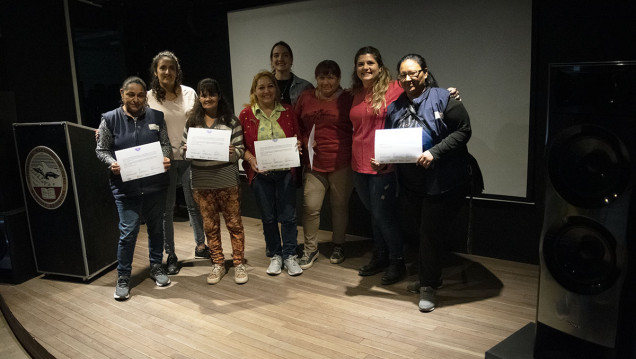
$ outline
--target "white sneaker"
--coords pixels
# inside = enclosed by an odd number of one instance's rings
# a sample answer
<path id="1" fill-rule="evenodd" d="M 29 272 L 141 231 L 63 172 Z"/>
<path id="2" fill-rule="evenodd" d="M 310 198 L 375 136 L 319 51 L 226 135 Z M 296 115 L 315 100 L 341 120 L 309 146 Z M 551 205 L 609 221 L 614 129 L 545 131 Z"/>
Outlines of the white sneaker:
<path id="1" fill-rule="evenodd" d="M 267 274 L 272 275 L 277 275 L 281 273 L 282 263 L 282 259 L 280 255 L 274 255 L 271 259 L 270 264 L 267 269 Z"/>
<path id="2" fill-rule="evenodd" d="M 290 276 L 296 276 L 302 274 L 303 270 L 299 265 L 297 261 L 297 255 L 287 257 L 284 261 L 284 264 L 287 270 L 287 271 Z"/>
<path id="3" fill-rule="evenodd" d="M 214 284 L 218 283 L 225 274 L 226 272 L 225 268 L 223 265 L 215 264 L 213 266 L 212 272 L 208 275 L 207 279 L 207 283 L 210 284 Z"/>
<path id="4" fill-rule="evenodd" d="M 247 282 L 248 281 L 248 277 L 247 270 L 244 264 L 239 264 L 239 265 L 235 267 L 235 274 L 234 279 L 235 283 L 239 284 L 243 284 Z"/>

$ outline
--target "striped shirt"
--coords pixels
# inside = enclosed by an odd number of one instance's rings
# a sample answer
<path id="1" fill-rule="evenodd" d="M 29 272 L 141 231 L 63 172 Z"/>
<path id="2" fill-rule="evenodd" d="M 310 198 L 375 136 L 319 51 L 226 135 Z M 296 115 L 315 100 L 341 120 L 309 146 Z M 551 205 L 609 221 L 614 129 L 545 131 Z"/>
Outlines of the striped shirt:
<path id="1" fill-rule="evenodd" d="M 196 189 L 215 189 L 226 188 L 239 185 L 239 180 L 238 159 L 243 157 L 245 151 L 242 128 L 238 119 L 234 115 L 228 125 L 220 124 L 218 120 L 210 127 L 202 126 L 197 127 L 232 131 L 230 142 L 235 148 L 234 153 L 230 154 L 229 162 L 210 160 L 191 159 L 191 188 Z M 181 147 L 187 143 L 188 127 L 185 126 L 182 139 Z"/>

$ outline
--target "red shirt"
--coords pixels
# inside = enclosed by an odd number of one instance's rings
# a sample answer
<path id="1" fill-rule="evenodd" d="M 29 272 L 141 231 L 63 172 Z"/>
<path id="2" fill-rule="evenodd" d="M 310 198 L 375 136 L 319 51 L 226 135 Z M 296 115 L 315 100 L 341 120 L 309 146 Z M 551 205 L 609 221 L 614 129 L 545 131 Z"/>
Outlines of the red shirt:
<path id="1" fill-rule="evenodd" d="M 252 111 L 251 106 L 248 106 L 241 111 L 239 118 L 243 131 L 244 141 L 246 150 L 249 150 L 254 156 L 256 152 L 254 146 L 254 142 L 258 140 L 258 132 L 259 120 L 257 119 Z M 292 110 L 290 105 L 283 104 L 285 111 L 281 112 L 280 116 L 277 121 L 287 137 L 299 137 L 296 115 Z M 250 164 L 246 161 L 243 162 L 243 167 L 248 177 L 249 184 L 251 183 L 255 175 L 251 168 Z M 296 176 L 295 169 L 292 169 L 292 174 Z"/>
<path id="2" fill-rule="evenodd" d="M 386 103 L 381 110 L 379 114 L 375 114 L 369 103 L 365 102 L 365 97 L 370 94 L 370 89 L 365 90 L 355 95 L 350 112 L 350 119 L 353 125 L 352 159 L 351 164 L 353 170 L 360 173 L 373 174 L 378 174 L 371 168 L 370 159 L 375 157 L 374 146 L 375 148 L 375 129 L 384 129 L 387 107 L 401 95 L 403 91 L 398 82 L 395 81 L 390 84 L 385 96 Z M 393 170 L 390 166 L 387 171 Z"/>
<path id="3" fill-rule="evenodd" d="M 350 165 L 351 159 L 352 135 L 353 129 L 349 117 L 352 99 L 349 92 L 343 91 L 337 98 L 330 100 L 323 100 L 316 98 L 315 89 L 310 89 L 303 92 L 298 99 L 295 107 L 295 111 L 299 120 L 298 122 L 303 144 L 303 161 L 306 166 L 310 165 L 307 148 L 309 136 L 315 124 L 314 143 L 315 141 L 313 164 L 313 170 L 321 172 L 332 172 Z"/>

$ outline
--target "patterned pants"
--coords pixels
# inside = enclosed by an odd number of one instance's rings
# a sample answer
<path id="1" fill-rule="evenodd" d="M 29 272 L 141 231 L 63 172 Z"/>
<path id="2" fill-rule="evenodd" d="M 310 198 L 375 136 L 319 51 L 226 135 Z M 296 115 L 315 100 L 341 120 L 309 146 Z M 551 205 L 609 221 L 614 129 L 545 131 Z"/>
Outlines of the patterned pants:
<path id="1" fill-rule="evenodd" d="M 199 206 L 203 219 L 203 227 L 207 238 L 211 259 L 213 263 L 222 265 L 225 259 L 223 253 L 220 229 L 220 218 L 219 214 L 222 213 L 228 230 L 230 234 L 231 242 L 233 253 L 233 262 L 235 266 L 243 263 L 244 257 L 244 245 L 245 239 L 241 216 L 241 198 L 239 185 L 233 187 L 218 189 L 193 189 L 193 197 Z"/>

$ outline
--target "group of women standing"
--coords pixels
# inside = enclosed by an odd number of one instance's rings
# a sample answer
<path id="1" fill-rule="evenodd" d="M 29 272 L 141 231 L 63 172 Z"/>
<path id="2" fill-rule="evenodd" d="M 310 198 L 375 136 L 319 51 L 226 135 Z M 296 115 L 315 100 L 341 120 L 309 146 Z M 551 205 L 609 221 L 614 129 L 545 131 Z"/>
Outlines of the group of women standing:
<path id="1" fill-rule="evenodd" d="M 398 200 L 415 210 L 400 216 L 414 218 L 420 227 L 419 310 L 426 312 L 436 309 L 435 289 L 442 285 L 438 251 L 448 226 L 466 194 L 468 179 L 466 143 L 471 133 L 469 118 L 461 102 L 453 98 L 448 90 L 438 89 L 422 57 L 414 54 L 405 56 L 398 64 L 398 81 L 393 81 L 378 50 L 372 47 L 363 47 L 355 55 L 351 90 L 343 90 L 340 85 L 341 71 L 337 63 L 327 60 L 320 62 L 315 69 L 316 87 L 292 74 L 293 54 L 289 45 L 281 41 L 273 45 L 270 55 L 272 71 L 261 71 L 254 77 L 250 91 L 250 103 L 235 118 L 216 81 L 207 78 L 199 83 L 187 121 L 181 116 L 182 135 L 176 147 L 170 134 L 170 114 L 165 114 L 166 121 L 157 121 L 157 137 L 164 144 L 169 136 L 173 152 L 166 154 L 167 164 L 184 185 L 191 188 L 198 208 L 188 208 L 194 228 L 200 210 L 213 268 L 207 280 L 211 284 L 217 283 L 225 273 L 219 226 L 219 213 L 223 213 L 231 237 L 236 283 L 248 282 L 244 262 L 244 236 L 240 213 L 240 195 L 237 164 L 240 157 L 260 210 L 269 264 L 266 273 L 277 276 L 284 268 L 292 277 L 311 267 L 318 258 L 317 235 L 323 201 L 328 192 L 332 211 L 334 248 L 329 258 L 331 263 L 341 263 L 345 258 L 344 244 L 348 217 L 348 202 L 354 185 L 362 202 L 371 214 L 374 248 L 371 260 L 359 270 L 359 276 L 368 276 L 383 272 L 382 284 L 396 283 L 405 276 L 403 222 L 397 212 Z M 422 154 L 416 164 L 386 165 L 376 162 L 374 150 L 375 129 L 421 126 L 423 141 Z M 225 129 L 232 131 L 229 162 L 192 160 L 191 174 L 187 170 L 189 162 L 169 161 L 170 155 L 187 156 L 186 135 L 190 127 Z M 255 149 L 255 141 L 297 137 L 296 149 L 302 157 L 302 168 L 260 169 Z M 179 69 L 178 60 L 162 61 L 171 57 L 159 56 L 153 64 L 161 89 L 152 89 L 151 98 L 157 93 L 170 101 L 180 80 L 161 77 L 162 64 L 167 61 Z M 101 126 L 98 153 L 107 164 L 113 163 L 112 158 L 104 155 L 121 147 L 105 113 Z M 304 233 L 303 255 L 297 259 L 296 184 L 302 178 L 304 188 L 302 213 Z M 122 265 L 120 255 L 115 299 L 127 299 L 129 288 L 121 289 L 120 280 L 130 275 L 130 265 Z M 178 271 L 174 251 L 174 240 L 170 241 L 167 229 L 165 245 L 169 274 Z M 123 96 L 128 90 L 125 83 L 122 90 L 121 122 L 139 122 L 140 114 L 131 113 Z M 152 269 L 157 261 L 156 235 L 150 248 Z M 113 191 L 115 198 L 120 191 L 111 164 Z M 125 236 L 123 229 L 119 249 L 126 244 Z M 120 211 L 120 230 L 126 214 Z M 135 192 L 130 197 L 145 197 Z"/>

